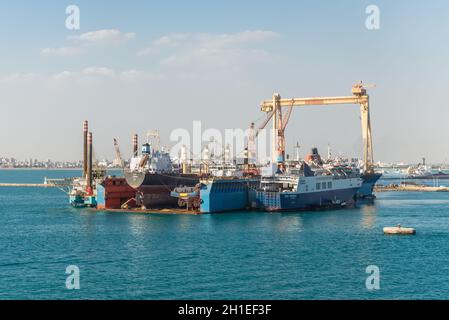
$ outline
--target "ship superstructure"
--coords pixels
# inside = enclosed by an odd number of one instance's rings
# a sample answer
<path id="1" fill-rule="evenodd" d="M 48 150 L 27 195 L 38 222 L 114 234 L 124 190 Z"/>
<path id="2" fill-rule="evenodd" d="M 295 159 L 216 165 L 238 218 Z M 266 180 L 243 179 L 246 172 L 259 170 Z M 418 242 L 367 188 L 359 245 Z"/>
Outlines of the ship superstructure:
<path id="1" fill-rule="evenodd" d="M 311 166 L 303 160 L 300 165 L 293 167 L 285 167 L 284 170 L 274 167 L 274 172 L 270 175 L 263 175 L 260 182 L 260 186 L 257 191 L 256 196 L 258 208 L 267 211 L 277 211 L 300 210 L 320 208 L 335 208 L 355 205 L 356 195 L 362 184 L 362 180 L 360 174 L 350 169 L 341 167 L 324 168 L 314 161 L 321 160 L 315 148 L 307 158 Z"/>

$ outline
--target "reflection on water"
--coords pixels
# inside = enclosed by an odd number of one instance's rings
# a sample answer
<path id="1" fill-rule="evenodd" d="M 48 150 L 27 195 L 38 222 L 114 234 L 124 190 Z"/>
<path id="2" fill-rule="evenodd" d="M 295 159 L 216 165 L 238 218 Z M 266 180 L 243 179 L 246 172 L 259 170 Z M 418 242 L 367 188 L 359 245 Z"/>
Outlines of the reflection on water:
<path id="1" fill-rule="evenodd" d="M 376 221 L 376 206 L 373 204 L 365 204 L 359 207 L 362 215 L 361 223 L 361 227 L 365 229 L 372 229 L 375 227 Z"/>
<path id="2" fill-rule="evenodd" d="M 96 233 L 96 224 L 97 214 L 98 213 L 93 210 L 85 209 L 79 209 L 71 208 L 69 209 L 71 214 L 75 215 L 79 214 L 83 219 L 82 220 L 82 224 L 80 225 L 80 229 L 82 228 L 81 232 L 86 233 L 89 237 L 90 238 L 94 237 Z"/>
<path id="3" fill-rule="evenodd" d="M 302 219 L 300 214 L 283 214 L 277 221 L 275 225 L 277 231 L 280 232 L 301 232 L 302 230 L 303 222 L 302 224 Z"/>
<path id="4" fill-rule="evenodd" d="M 129 228 L 130 232 L 134 237 L 139 239 L 143 236 L 145 232 L 149 232 L 152 231 L 148 229 L 148 225 L 145 221 L 149 218 L 145 215 L 133 214 L 127 214 L 127 220 L 129 224 Z"/>

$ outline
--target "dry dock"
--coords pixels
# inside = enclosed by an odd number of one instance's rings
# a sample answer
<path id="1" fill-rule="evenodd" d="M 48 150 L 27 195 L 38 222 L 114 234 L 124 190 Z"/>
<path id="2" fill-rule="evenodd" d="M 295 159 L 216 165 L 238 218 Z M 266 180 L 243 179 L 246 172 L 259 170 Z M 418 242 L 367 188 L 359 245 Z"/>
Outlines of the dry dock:
<path id="1" fill-rule="evenodd" d="M 175 214 L 196 215 L 202 214 L 201 212 L 197 211 L 187 210 L 174 208 L 172 209 L 137 209 L 139 208 L 131 209 L 105 209 L 100 208 L 96 209 L 91 209 L 93 210 L 103 212 L 113 213 L 144 214 L 165 214 L 170 215 Z"/>

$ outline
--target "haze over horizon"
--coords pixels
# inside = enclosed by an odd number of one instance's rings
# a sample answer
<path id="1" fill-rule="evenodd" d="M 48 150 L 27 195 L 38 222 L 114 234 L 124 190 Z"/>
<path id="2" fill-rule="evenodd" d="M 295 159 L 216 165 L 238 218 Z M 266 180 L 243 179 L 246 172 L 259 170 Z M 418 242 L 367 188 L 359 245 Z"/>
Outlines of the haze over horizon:
<path id="1" fill-rule="evenodd" d="M 0 56 L 0 107 L 3 115 L 0 130 L 0 157 L 77 160 L 82 156 L 82 120 L 89 120 L 94 139 L 97 158 L 114 159 L 113 137 L 118 139 L 124 156 L 130 156 L 132 133 L 138 133 L 142 138 L 149 129 L 160 129 L 163 144 L 169 145 L 169 134 L 178 127 L 192 131 L 192 121 L 201 120 L 204 129 L 247 128 L 250 122 L 264 118 L 259 106 L 262 100 L 271 98 L 273 92 L 279 92 L 283 98 L 350 95 L 352 85 L 360 80 L 377 86 L 369 89 L 375 161 L 418 163 L 424 157 L 431 163 L 449 162 L 449 133 L 446 88 L 449 79 L 449 45 L 446 39 L 449 34 L 449 2 L 433 1 L 432 6 L 416 1 L 281 1 L 274 3 L 270 1 L 166 1 L 158 3 L 143 1 L 42 1 L 38 3 L 20 0 L 0 3 L 0 36 L 3 40 Z M 316 145 L 324 155 L 329 143 L 335 152 L 351 157 L 361 157 L 362 143 L 358 106 L 330 106 L 295 109 L 287 131 L 287 153 L 293 154 L 297 140 L 303 146 L 302 155 Z M 73 4 L 80 8 L 80 30 L 67 30 L 66 25 L 66 7 Z M 365 25 L 369 4 L 380 8 L 380 30 L 368 30 Z"/>

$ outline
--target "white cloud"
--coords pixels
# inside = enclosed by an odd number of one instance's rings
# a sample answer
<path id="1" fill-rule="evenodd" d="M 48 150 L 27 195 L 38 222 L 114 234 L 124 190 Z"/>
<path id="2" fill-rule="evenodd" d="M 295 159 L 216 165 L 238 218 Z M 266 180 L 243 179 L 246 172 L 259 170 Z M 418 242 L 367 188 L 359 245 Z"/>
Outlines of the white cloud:
<path id="1" fill-rule="evenodd" d="M 158 76 L 154 74 L 141 70 L 132 69 L 121 71 L 117 71 L 113 69 L 105 67 L 100 67 L 92 66 L 76 71 L 63 71 L 58 73 L 47 75 L 36 75 L 46 80 L 55 81 L 69 81 L 73 80 L 77 81 L 90 80 L 125 80 L 123 81 L 132 80 L 150 80 L 158 78 Z M 17 76 L 16 74 L 16 78 L 24 78 L 24 76 Z"/>
<path id="2" fill-rule="evenodd" d="M 25 83 L 29 83 L 37 80 L 40 81 L 41 79 L 41 75 L 36 73 L 12 73 L 14 74 L 3 75 L 5 76 L 0 76 L 0 81 L 4 83 L 15 84 Z"/>
<path id="3" fill-rule="evenodd" d="M 60 81 L 67 80 L 93 79 L 104 78 L 116 78 L 116 72 L 110 68 L 102 67 L 88 67 L 78 71 L 65 71 L 58 73 L 50 75 L 47 78 L 50 80 L 57 80 L 55 81 L 62 80 Z"/>
<path id="4" fill-rule="evenodd" d="M 85 53 L 87 51 L 83 48 L 77 47 L 62 47 L 58 48 L 46 48 L 41 51 L 42 56 L 53 56 L 68 57 L 80 55 Z"/>
<path id="5" fill-rule="evenodd" d="M 165 35 L 154 41 L 151 46 L 145 49 L 154 49 L 157 47 L 161 47 L 166 46 L 175 47 L 188 44 L 199 44 L 200 46 L 215 47 L 220 47 L 247 44 L 266 41 L 276 38 L 280 36 L 278 33 L 271 31 L 264 31 L 260 30 L 250 31 L 249 30 L 238 33 L 230 34 L 193 33 L 191 34 L 175 33 Z"/>
<path id="6" fill-rule="evenodd" d="M 279 37 L 278 33 L 271 31 L 263 31 L 258 30 L 254 31 L 244 31 L 239 33 L 233 34 L 220 34 L 216 35 L 214 34 L 202 33 L 195 35 L 195 39 L 199 42 L 205 46 L 212 47 L 218 47 L 231 46 L 241 44 L 246 44 L 258 42 L 262 42 L 273 39 Z"/>
<path id="7" fill-rule="evenodd" d="M 136 37 L 136 33 L 125 33 L 116 29 L 104 29 L 102 30 L 92 31 L 76 36 L 70 36 L 69 39 L 78 41 L 83 43 L 96 44 L 116 44 L 114 45 L 126 43 L 127 41 Z"/>
<path id="8" fill-rule="evenodd" d="M 149 74 L 145 72 L 144 71 L 131 69 L 131 70 L 124 71 L 119 74 L 120 78 L 124 79 L 133 80 L 146 79 L 150 78 L 150 74 Z"/>
<path id="9" fill-rule="evenodd" d="M 254 31 L 244 31 L 239 33 L 229 34 L 196 33 L 188 34 L 177 34 L 177 33 L 166 35 L 156 40 L 148 47 L 138 52 L 139 56 L 153 55 L 159 53 L 166 54 L 161 59 L 160 64 L 167 66 L 183 66 L 195 64 L 209 65 L 219 67 L 224 67 L 263 62 L 269 59 L 270 55 L 269 51 L 263 48 L 265 42 L 278 38 L 280 36 L 277 32 L 269 31 L 256 30 Z M 262 45 L 262 48 L 256 47 Z"/>
<path id="10" fill-rule="evenodd" d="M 88 32 L 75 36 L 69 36 L 68 39 L 74 41 L 73 45 L 64 47 L 54 48 L 46 48 L 41 51 L 41 55 L 46 56 L 51 56 L 68 57 L 80 55 L 84 54 L 88 51 L 89 45 L 120 45 L 126 43 L 127 41 L 136 37 L 136 33 L 127 33 L 120 31 L 116 29 L 104 29 L 100 30 Z"/>
<path id="11" fill-rule="evenodd" d="M 40 84 L 45 83 L 50 85 L 60 83 L 89 83 L 101 83 L 105 81 L 143 81 L 161 79 L 163 76 L 154 74 L 141 70 L 132 69 L 120 71 L 105 67 L 90 66 L 80 70 L 74 71 L 65 70 L 61 72 L 50 74 L 22 73 L 17 73 L 1 76 L 0 74 L 0 82 L 6 84 L 14 85 L 31 84 Z"/>
<path id="12" fill-rule="evenodd" d="M 155 54 L 160 52 L 160 50 L 158 48 L 154 47 L 149 47 L 144 49 L 143 49 L 137 52 L 137 55 L 140 56 L 147 56 Z"/>
<path id="13" fill-rule="evenodd" d="M 68 71 L 63 71 L 63 72 L 52 75 L 51 78 L 55 80 L 61 80 L 70 78 L 72 76 L 72 72 Z"/>
<path id="14" fill-rule="evenodd" d="M 115 71 L 109 68 L 103 67 L 90 67 L 83 69 L 81 72 L 81 74 L 86 75 L 101 76 L 108 77 L 113 77 L 116 75 Z"/>
<path id="15" fill-rule="evenodd" d="M 180 43 L 184 41 L 189 40 L 192 36 L 192 34 L 186 34 L 174 33 L 172 34 L 166 35 L 161 37 L 153 42 L 154 47 L 155 46 L 176 46 Z"/>

